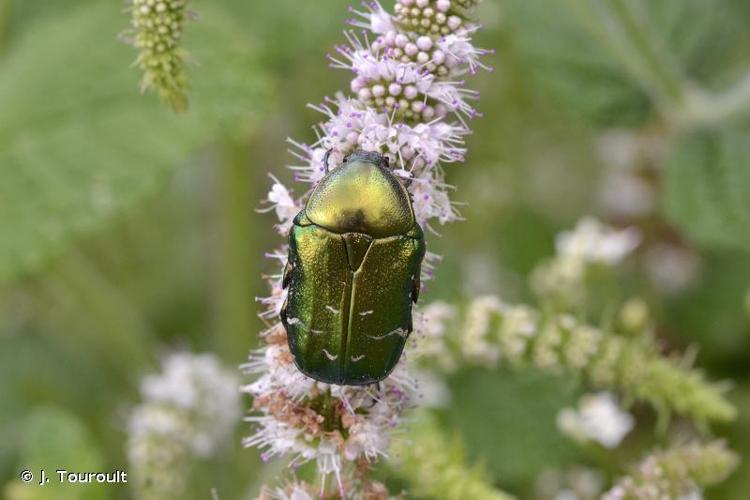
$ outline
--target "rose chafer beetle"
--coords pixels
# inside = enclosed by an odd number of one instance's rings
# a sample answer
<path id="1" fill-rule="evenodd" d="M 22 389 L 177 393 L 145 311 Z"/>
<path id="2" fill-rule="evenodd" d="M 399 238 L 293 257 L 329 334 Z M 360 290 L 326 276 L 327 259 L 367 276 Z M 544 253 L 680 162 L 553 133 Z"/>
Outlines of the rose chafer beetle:
<path id="1" fill-rule="evenodd" d="M 412 327 L 412 306 L 419 296 L 421 263 L 425 252 L 424 234 L 414 215 L 412 203 L 407 190 L 389 168 L 388 159 L 379 153 L 357 151 L 345 157 L 341 165 L 327 173 L 312 192 L 305 206 L 295 218 L 289 234 L 289 255 L 282 282 L 288 293 L 280 315 L 296 365 L 306 375 L 323 382 L 342 385 L 362 385 L 375 383 L 387 377 L 398 361 Z"/>

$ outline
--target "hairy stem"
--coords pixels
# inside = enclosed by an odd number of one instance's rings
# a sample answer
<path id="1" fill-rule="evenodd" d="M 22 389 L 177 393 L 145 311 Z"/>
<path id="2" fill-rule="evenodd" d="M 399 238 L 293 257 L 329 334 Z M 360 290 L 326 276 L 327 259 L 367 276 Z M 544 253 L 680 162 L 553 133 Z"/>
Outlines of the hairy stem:
<path id="1" fill-rule="evenodd" d="M 611 17 L 615 23 L 619 26 L 649 73 L 659 93 L 670 100 L 672 104 L 680 104 L 684 98 L 684 85 L 681 77 L 674 68 L 672 61 L 659 51 L 657 43 L 646 29 L 638 24 L 629 7 L 623 0 L 609 0 Z"/>
<path id="2" fill-rule="evenodd" d="M 710 93 L 697 89 L 688 94 L 688 100 L 684 109 L 678 117 L 677 124 L 684 127 L 718 124 L 750 109 L 750 72 L 748 72 L 733 86 L 721 93 Z"/>
<path id="3" fill-rule="evenodd" d="M 621 62 L 638 85 L 652 97 L 670 115 L 683 104 L 685 97 L 685 85 L 682 77 L 672 61 L 660 50 L 658 41 L 654 39 L 646 28 L 640 25 L 633 15 L 629 6 L 621 0 L 607 0 L 603 2 L 592 0 L 567 0 L 565 3 L 589 31 L 603 43 Z"/>

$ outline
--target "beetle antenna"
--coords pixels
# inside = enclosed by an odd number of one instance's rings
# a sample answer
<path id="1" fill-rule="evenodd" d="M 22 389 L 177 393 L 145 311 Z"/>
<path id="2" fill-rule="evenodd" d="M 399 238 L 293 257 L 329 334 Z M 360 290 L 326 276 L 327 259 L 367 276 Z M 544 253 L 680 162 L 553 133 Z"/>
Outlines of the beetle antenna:
<path id="1" fill-rule="evenodd" d="M 329 148 L 326 152 L 323 159 L 324 169 L 326 174 L 330 172 L 329 165 L 329 159 L 331 154 L 333 150 L 333 148 Z"/>

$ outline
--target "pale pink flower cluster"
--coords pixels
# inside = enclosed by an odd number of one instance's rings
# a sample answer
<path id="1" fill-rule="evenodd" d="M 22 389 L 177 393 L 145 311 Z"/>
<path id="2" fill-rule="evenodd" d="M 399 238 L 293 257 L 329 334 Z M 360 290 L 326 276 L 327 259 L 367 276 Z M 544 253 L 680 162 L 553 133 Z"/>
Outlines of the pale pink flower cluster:
<path id="1" fill-rule="evenodd" d="M 479 114 L 470 104 L 479 94 L 463 87 L 462 76 L 487 67 L 479 59 L 490 51 L 475 48 L 471 38 L 479 27 L 468 19 L 468 12 L 477 2 L 462 0 L 398 0 L 392 16 L 377 2 L 364 3 L 361 12 L 352 8 L 355 18 L 348 23 L 360 32 L 346 32 L 347 45 L 338 47 L 329 59 L 331 67 L 353 71 L 349 97 L 341 93 L 312 108 L 322 113 L 324 121 L 316 127 L 317 140 L 310 145 L 290 140 L 297 163 L 290 166 L 296 181 L 303 183 L 297 197 L 275 177 L 263 210 L 276 212 L 278 233 L 286 237 L 294 217 L 304 205 L 307 196 L 326 171 L 340 164 L 344 156 L 356 150 L 375 151 L 387 156 L 396 174 L 403 178 L 412 196 L 416 219 L 426 230 L 461 218 L 450 198 L 452 187 L 445 182 L 442 165 L 464 161 L 466 151 L 464 140 L 469 133 L 468 120 Z M 262 335 L 267 345 L 251 354 L 246 370 L 255 379 L 243 389 L 254 397 L 255 414 L 247 419 L 254 423 L 257 431 L 244 444 L 264 448 L 263 457 L 291 456 L 293 465 L 315 459 L 325 487 L 326 476 L 333 475 L 340 490 L 352 482 L 341 476 L 385 455 L 393 429 L 398 426 L 402 412 L 412 404 L 417 393 L 414 381 L 407 374 L 404 358 L 385 381 L 369 387 L 331 386 L 310 379 L 297 370 L 278 317 L 286 292 L 281 285 L 281 272 L 288 258 L 286 246 L 266 255 L 279 262 L 279 272 L 269 277 L 272 294 L 258 300 L 266 307 L 261 316 L 269 325 Z M 440 257 L 428 252 L 422 267 L 422 281 L 429 279 Z M 328 166 L 323 164 L 328 151 Z"/>

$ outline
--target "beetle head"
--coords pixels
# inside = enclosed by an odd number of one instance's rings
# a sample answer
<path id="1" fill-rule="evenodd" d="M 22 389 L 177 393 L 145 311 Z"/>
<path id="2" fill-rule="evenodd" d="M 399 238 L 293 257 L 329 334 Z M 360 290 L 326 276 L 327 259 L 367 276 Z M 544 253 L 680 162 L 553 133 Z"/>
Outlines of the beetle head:
<path id="1" fill-rule="evenodd" d="M 394 170 L 390 164 L 390 160 L 388 156 L 376 152 L 372 152 L 357 150 L 344 157 L 343 162 L 344 163 L 356 161 L 363 161 L 376 164 L 394 173 L 395 174 Z M 408 189 L 413 182 L 413 178 L 396 174 L 395 176 L 400 183 L 406 188 Z"/>
<path id="2" fill-rule="evenodd" d="M 390 169 L 390 163 L 388 157 L 377 152 L 357 150 L 344 157 L 343 163 L 348 163 L 358 161 L 375 164 L 387 169 Z"/>

